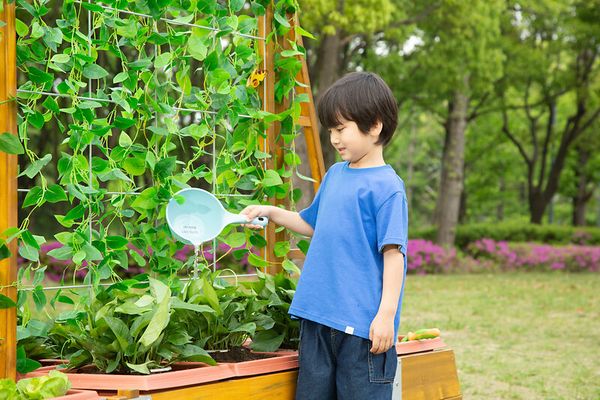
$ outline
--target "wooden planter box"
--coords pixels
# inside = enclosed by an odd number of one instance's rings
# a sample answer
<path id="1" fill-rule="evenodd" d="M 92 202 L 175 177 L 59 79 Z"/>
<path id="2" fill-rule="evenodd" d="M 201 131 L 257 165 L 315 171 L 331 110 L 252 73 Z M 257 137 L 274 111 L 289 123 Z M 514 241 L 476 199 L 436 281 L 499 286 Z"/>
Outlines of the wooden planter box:
<path id="1" fill-rule="evenodd" d="M 297 378 L 298 356 L 296 351 L 278 351 L 277 357 L 236 363 L 221 363 L 214 367 L 201 363 L 179 363 L 180 370 L 156 374 L 149 376 L 133 375 L 79 374 L 70 372 L 68 375 L 74 387 L 87 386 L 94 386 L 101 396 L 114 396 L 120 388 L 133 395 L 124 398 L 132 398 L 144 395 L 151 395 L 152 400 L 173 400 L 196 399 L 226 400 L 230 399 L 279 400 L 294 400 Z M 413 342 L 397 343 L 398 359 L 398 370 L 394 386 L 394 400 L 462 400 L 453 350 L 446 348 L 441 338 Z M 36 371 L 28 375 L 47 373 L 51 366 Z M 80 399 L 69 397 L 65 399 Z"/>
<path id="2" fill-rule="evenodd" d="M 101 391 L 111 391 L 133 389 L 144 391 L 154 391 L 202 384 L 236 378 L 279 372 L 289 370 L 294 370 L 298 368 L 298 352 L 280 351 L 273 353 L 258 353 L 272 355 L 273 357 L 263 359 L 233 363 L 220 363 L 215 366 L 210 366 L 206 364 L 197 362 L 184 362 L 174 364 L 172 371 L 147 375 L 93 374 L 89 373 L 65 372 L 69 379 L 74 389 L 91 389 Z M 58 368 L 54 365 L 41 368 L 28 374 L 27 377 L 33 377 L 47 374 L 50 370 Z"/>

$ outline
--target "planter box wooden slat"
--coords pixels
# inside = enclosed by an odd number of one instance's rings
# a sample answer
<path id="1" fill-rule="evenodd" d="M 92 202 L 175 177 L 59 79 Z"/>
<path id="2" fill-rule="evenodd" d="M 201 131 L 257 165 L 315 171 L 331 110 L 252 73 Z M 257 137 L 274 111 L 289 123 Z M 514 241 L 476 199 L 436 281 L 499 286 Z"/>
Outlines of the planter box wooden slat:
<path id="1" fill-rule="evenodd" d="M 53 398 L 50 400 L 98 400 L 99 398 L 98 394 L 94 391 L 72 389 L 68 391 L 66 395 Z"/>
<path id="2" fill-rule="evenodd" d="M 297 377 L 297 371 L 287 371 L 278 373 L 235 379 L 191 387 L 162 391 L 156 391 L 149 393 L 139 393 L 142 394 L 150 394 L 153 400 L 227 400 L 235 399 L 254 400 L 293 400 L 295 397 L 295 392 Z"/>
<path id="3" fill-rule="evenodd" d="M 398 355 L 410 354 L 434 350 L 439 349 L 446 347 L 446 345 L 443 341 L 441 337 L 430 339 L 416 340 L 405 342 L 400 342 L 400 341 L 396 343 L 396 350 Z M 399 340 L 400 340 L 404 337 L 400 335 Z"/>

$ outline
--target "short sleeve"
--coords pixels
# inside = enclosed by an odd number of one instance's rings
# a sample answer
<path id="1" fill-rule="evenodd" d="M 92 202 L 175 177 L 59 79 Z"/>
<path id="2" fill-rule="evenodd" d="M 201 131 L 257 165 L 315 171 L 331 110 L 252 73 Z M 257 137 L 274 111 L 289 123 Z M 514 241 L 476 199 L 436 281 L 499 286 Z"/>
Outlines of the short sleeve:
<path id="1" fill-rule="evenodd" d="M 325 175 L 323 180 L 317 191 L 317 192 L 312 202 L 308 207 L 304 209 L 299 212 L 300 217 L 310 225 L 313 229 L 315 229 L 318 212 L 321 195 L 327 182 L 327 178 L 330 172 L 328 171 Z"/>
<path id="2" fill-rule="evenodd" d="M 404 192 L 397 192 L 390 197 L 382 204 L 377 213 L 376 219 L 377 231 L 377 248 L 381 253 L 385 245 L 394 244 L 400 246 L 399 251 L 406 255 L 408 232 L 408 209 L 406 196 Z"/>
<path id="3" fill-rule="evenodd" d="M 314 229 L 315 229 L 318 212 L 320 199 L 320 195 L 324 184 L 321 184 L 312 202 L 308 207 L 304 209 L 299 212 L 300 217 L 310 225 Z"/>

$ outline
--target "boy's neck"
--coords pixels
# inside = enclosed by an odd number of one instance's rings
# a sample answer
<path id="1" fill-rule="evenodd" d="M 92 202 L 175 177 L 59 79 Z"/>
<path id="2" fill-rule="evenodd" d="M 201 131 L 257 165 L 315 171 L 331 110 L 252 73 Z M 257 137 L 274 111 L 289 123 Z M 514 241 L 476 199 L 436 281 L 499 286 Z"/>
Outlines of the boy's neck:
<path id="1" fill-rule="evenodd" d="M 385 161 L 383 157 L 383 146 L 378 145 L 368 152 L 361 158 L 355 161 L 351 161 L 349 164 L 349 168 L 366 168 L 382 166 L 386 165 Z"/>

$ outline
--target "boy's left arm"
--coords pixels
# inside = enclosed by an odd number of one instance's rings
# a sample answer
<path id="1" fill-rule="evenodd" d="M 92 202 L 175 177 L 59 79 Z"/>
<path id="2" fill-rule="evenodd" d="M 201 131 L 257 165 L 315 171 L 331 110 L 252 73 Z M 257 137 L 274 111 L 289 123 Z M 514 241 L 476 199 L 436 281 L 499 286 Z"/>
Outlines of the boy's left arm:
<path id="1" fill-rule="evenodd" d="M 397 245 L 386 245 L 383 250 L 384 261 L 383 282 L 382 296 L 378 312 L 372 322 L 370 328 L 370 339 L 372 342 L 372 347 L 370 351 L 375 354 L 383 353 L 388 350 L 395 344 L 396 340 L 394 336 L 394 321 L 404 277 L 404 256 L 399 250 Z"/>

